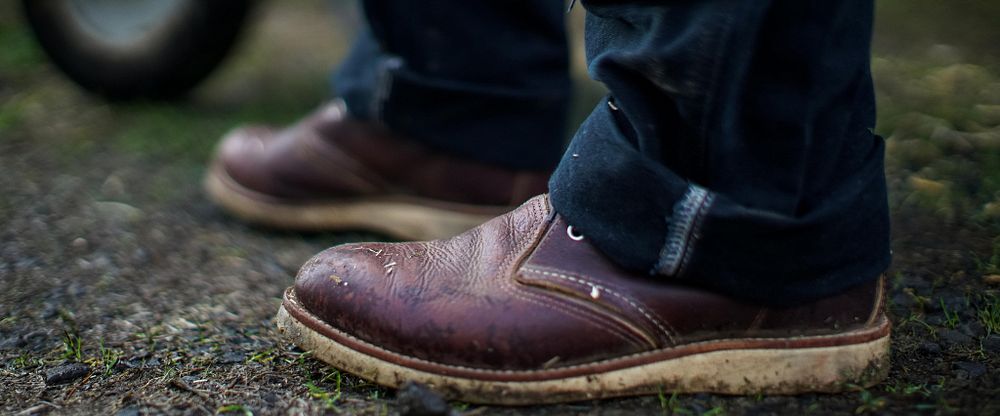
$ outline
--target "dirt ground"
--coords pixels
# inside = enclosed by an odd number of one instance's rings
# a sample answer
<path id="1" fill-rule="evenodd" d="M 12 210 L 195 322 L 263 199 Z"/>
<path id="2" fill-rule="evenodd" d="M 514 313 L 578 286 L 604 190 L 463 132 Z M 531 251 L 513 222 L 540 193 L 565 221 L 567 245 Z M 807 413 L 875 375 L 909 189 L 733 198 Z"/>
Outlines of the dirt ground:
<path id="1" fill-rule="evenodd" d="M 287 123 L 326 98 L 326 72 L 342 57 L 358 13 L 349 6 L 304 1 L 263 3 L 240 47 L 223 68 L 187 100 L 177 103 L 110 104 L 80 91 L 49 66 L 9 1 L 0 5 L 0 414 L 391 414 L 419 410 L 420 393 L 401 395 L 326 367 L 279 338 L 272 319 L 283 291 L 305 259 L 329 245 L 381 237 L 362 233 L 297 234 L 254 228 L 229 218 L 205 200 L 199 182 L 216 139 L 228 129 L 243 122 Z M 658 396 L 520 408 L 485 407 L 452 402 L 445 406 L 458 414 L 881 414 L 1000 414 L 1000 80 L 999 7 L 980 2 L 960 2 L 968 8 L 934 6 L 935 1 L 880 1 L 873 67 L 879 95 L 879 133 L 888 138 L 894 254 L 889 307 L 894 324 L 891 374 L 880 386 L 833 395 L 735 397 L 662 393 Z M 588 108 L 600 88 L 581 81 L 580 108 Z"/>

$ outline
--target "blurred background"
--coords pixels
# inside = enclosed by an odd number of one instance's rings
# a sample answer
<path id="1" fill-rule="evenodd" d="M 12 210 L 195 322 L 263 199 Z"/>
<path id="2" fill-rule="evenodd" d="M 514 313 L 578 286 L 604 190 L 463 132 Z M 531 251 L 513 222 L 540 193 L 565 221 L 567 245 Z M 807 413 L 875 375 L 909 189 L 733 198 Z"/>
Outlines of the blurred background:
<path id="1" fill-rule="evenodd" d="M 77 158 L 94 151 L 138 155 L 179 170 L 188 167 L 198 171 L 222 132 L 243 122 L 289 123 L 331 96 L 328 74 L 344 55 L 359 24 L 360 15 L 352 1 L 297 0 L 289 2 L 256 2 L 243 21 L 230 53 L 211 53 L 226 59 L 204 64 L 207 79 L 195 85 L 190 93 L 171 102 L 141 101 L 141 95 L 157 96 L 186 91 L 185 87 L 169 86 L 164 91 L 140 92 L 140 100 L 114 105 L 73 85 L 48 59 L 25 22 L 17 1 L 0 4 L 0 136 L 7 146 L 20 138 L 37 145 L 44 141 L 53 153 L 68 153 Z M 974 217 L 983 220 L 1000 217 L 1000 137 L 1000 86 L 997 75 L 1000 67 L 1000 3 L 983 0 L 881 0 L 876 2 L 877 16 L 873 63 L 879 106 L 878 133 L 889 138 L 889 165 L 896 208 L 917 204 L 951 220 Z M 574 71 L 578 91 L 572 118 L 581 120 L 602 92 L 600 85 L 587 80 L 582 53 L 582 9 L 577 7 L 570 16 Z M 62 51 L 59 58 L 73 67 L 71 53 Z M 46 33 L 55 45 L 60 34 Z M 214 27 L 215 32 L 230 32 L 228 28 Z M 104 91 L 104 95 L 122 95 L 116 91 Z"/>
<path id="2" fill-rule="evenodd" d="M 69 409 L 94 399 L 107 408 L 170 410 L 173 405 L 216 412 L 230 402 L 257 409 L 324 408 L 334 387 L 329 368 L 292 362 L 299 356 L 278 341 L 269 323 L 281 293 L 303 261 L 330 244 L 378 237 L 355 233 L 303 235 L 250 228 L 221 214 L 201 196 L 200 179 L 217 140 L 229 129 L 244 123 L 291 123 L 330 97 L 329 72 L 345 55 L 361 15 L 351 1 L 260 1 L 250 11 L 232 52 L 186 96 L 174 99 L 113 102 L 79 88 L 52 64 L 24 19 L 18 1 L 0 1 L 0 363 L 0 412 L 21 410 L 44 399 Z M 1000 2 L 992 0 L 877 0 L 872 64 L 879 103 L 877 133 L 889 139 L 887 160 L 896 260 L 891 271 L 897 357 L 924 357 L 910 367 L 900 358 L 889 382 L 921 387 L 904 394 L 888 387 L 869 394 L 778 401 L 779 409 L 803 409 L 815 403 L 857 412 L 893 408 L 905 412 L 926 401 L 931 410 L 952 409 L 990 397 L 1000 383 L 995 369 L 1000 348 L 1000 300 L 995 296 L 1000 280 L 1000 99 Z M 77 395 L 47 388 L 38 373 L 63 361 L 69 334 L 83 341 L 81 360 L 107 366 L 109 350 L 126 362 L 141 360 L 145 376 L 112 365 Z M 577 91 L 572 118 L 580 121 L 603 93 L 600 85 L 587 80 L 582 53 L 582 7 L 575 7 L 570 17 Z M 208 398 L 176 391 L 153 377 L 204 376 L 212 368 L 220 384 L 257 386 L 253 392 L 233 388 Z M 358 380 L 343 383 L 360 400 L 353 409 L 384 409 L 384 393 Z M 688 402 L 733 409 L 750 409 L 737 399 L 695 398 Z M 943 334 L 972 325 L 967 346 L 960 337 L 954 349 Z M 153 386 L 145 399 L 126 393 L 142 383 Z M 622 406 L 665 406 L 663 397 Z M 283 382 L 260 377 L 264 370 L 284 372 Z"/>

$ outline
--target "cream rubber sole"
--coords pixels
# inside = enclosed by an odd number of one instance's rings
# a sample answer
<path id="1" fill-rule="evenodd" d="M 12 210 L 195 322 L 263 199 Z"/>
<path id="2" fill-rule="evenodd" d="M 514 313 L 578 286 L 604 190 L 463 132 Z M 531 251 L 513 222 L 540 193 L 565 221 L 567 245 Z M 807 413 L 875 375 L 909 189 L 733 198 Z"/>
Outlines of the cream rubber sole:
<path id="1" fill-rule="evenodd" d="M 316 203 L 290 203 L 253 191 L 238 184 L 219 167 L 212 167 L 204 179 L 204 186 L 209 198 L 235 216 L 245 221 L 283 229 L 310 231 L 355 230 L 368 230 L 380 232 L 404 240 L 432 240 L 451 237 L 481 224 L 508 211 L 512 207 L 497 207 L 450 203 L 405 196 L 394 198 L 361 198 L 350 200 Z"/>
<path id="2" fill-rule="evenodd" d="M 602 363 L 604 370 L 553 378 L 553 370 L 523 371 L 490 371 L 440 365 L 438 371 L 428 371 L 401 364 L 423 361 L 383 350 L 324 324 L 323 332 L 379 352 L 387 358 L 380 358 L 347 346 L 313 329 L 291 313 L 286 306 L 297 309 L 296 314 L 310 314 L 298 306 L 290 289 L 276 318 L 279 331 L 301 348 L 312 353 L 315 358 L 380 385 L 397 388 L 408 380 L 425 384 L 449 399 L 486 404 L 521 405 L 565 402 L 613 397 L 666 393 L 779 394 L 844 391 L 851 385 L 870 387 L 886 377 L 889 366 L 889 321 L 885 318 L 863 336 L 873 339 L 862 342 L 825 347 L 721 349 L 639 364 L 607 368 L 614 360 Z M 822 341 L 822 337 L 797 338 L 793 342 Z M 307 316 L 314 326 L 319 322 L 318 318 Z"/>

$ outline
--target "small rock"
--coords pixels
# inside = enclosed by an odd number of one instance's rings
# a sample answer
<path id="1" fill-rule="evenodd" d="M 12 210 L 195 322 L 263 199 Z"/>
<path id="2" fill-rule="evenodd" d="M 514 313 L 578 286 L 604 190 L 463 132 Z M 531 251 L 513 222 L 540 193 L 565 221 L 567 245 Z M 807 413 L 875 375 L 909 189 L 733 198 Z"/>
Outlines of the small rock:
<path id="1" fill-rule="evenodd" d="M 139 247 L 132 251 L 132 260 L 135 264 L 140 265 L 144 265 L 149 262 L 150 258 L 149 252 L 143 248 Z"/>
<path id="2" fill-rule="evenodd" d="M 142 218 L 143 214 L 142 210 L 133 206 L 121 202 L 105 201 L 99 201 L 93 203 L 94 212 L 99 216 L 112 223 L 116 224 L 134 222 Z"/>
<path id="3" fill-rule="evenodd" d="M 1000 285 L 1000 274 L 990 274 L 992 275 L 987 275 L 983 277 L 983 281 L 987 284 L 989 284 Z"/>
<path id="4" fill-rule="evenodd" d="M 85 252 L 88 246 L 88 241 L 82 237 L 78 237 L 72 241 L 72 247 L 78 252 Z"/>
<path id="5" fill-rule="evenodd" d="M 20 348 L 26 344 L 25 340 L 19 336 L 10 336 L 0 341 L 0 350 L 6 350 Z"/>
<path id="6" fill-rule="evenodd" d="M 101 255 L 96 256 L 91 263 L 93 267 L 98 269 L 105 270 L 109 269 L 113 267 L 113 263 L 111 259 L 108 255 L 104 254 L 99 254 Z"/>
<path id="7" fill-rule="evenodd" d="M 218 362 L 224 364 L 232 364 L 241 363 L 245 361 L 246 357 L 245 353 L 241 351 L 229 351 L 224 353 Z"/>
<path id="8" fill-rule="evenodd" d="M 978 338 L 985 334 L 986 330 L 982 323 L 978 321 L 973 321 L 961 325 L 959 328 L 960 331 L 969 336 L 974 338 Z"/>
<path id="9" fill-rule="evenodd" d="M 921 351 L 932 354 L 939 354 L 941 351 L 941 346 L 935 342 L 925 341 L 920 344 L 919 349 Z"/>
<path id="10" fill-rule="evenodd" d="M 73 297 L 77 298 L 82 296 L 86 294 L 87 290 L 86 285 L 83 285 L 78 282 L 72 282 L 66 289 L 66 293 Z"/>
<path id="11" fill-rule="evenodd" d="M 115 413 L 115 416 L 140 416 L 139 408 L 134 406 L 130 406 L 125 408 L 124 408 Z"/>
<path id="12" fill-rule="evenodd" d="M 985 364 L 976 362 L 956 362 L 953 366 L 957 368 L 958 378 L 962 378 L 961 375 L 965 375 L 969 379 L 976 379 L 987 373 L 987 369 Z"/>
<path id="13" fill-rule="evenodd" d="M 1000 352 L 1000 335 L 996 334 L 993 334 L 986 337 L 982 340 L 982 345 L 983 349 L 987 352 L 997 353 Z"/>
<path id="14" fill-rule="evenodd" d="M 42 319 L 50 319 L 54 317 L 58 314 L 58 307 L 56 303 L 47 301 L 43 303 L 43 309 L 38 316 Z"/>
<path id="15" fill-rule="evenodd" d="M 25 343 L 20 347 L 34 351 L 38 351 L 43 348 L 47 348 L 46 345 L 48 334 L 45 330 L 35 330 L 37 331 L 30 332 L 22 336 L 21 338 Z"/>
<path id="16" fill-rule="evenodd" d="M 895 305 L 906 308 L 913 306 L 915 302 L 912 296 L 908 294 L 904 293 L 897 293 L 891 297 L 891 302 Z"/>
<path id="17" fill-rule="evenodd" d="M 125 185 L 121 178 L 117 175 L 113 174 L 108 176 L 101 186 L 101 193 L 104 197 L 111 198 L 119 198 L 125 195 Z"/>
<path id="18" fill-rule="evenodd" d="M 972 343 L 973 339 L 967 335 L 959 331 L 955 330 L 948 329 L 938 330 L 938 337 L 944 341 L 949 344 L 964 345 Z"/>
<path id="19" fill-rule="evenodd" d="M 90 368 L 88 365 L 80 363 L 69 363 L 52 368 L 47 371 L 45 381 L 49 385 L 66 383 L 82 377 L 90 372 Z"/>
<path id="20" fill-rule="evenodd" d="M 399 411 L 402 416 L 445 416 L 451 414 L 451 409 L 443 398 L 423 385 L 410 381 L 406 381 L 398 391 L 396 400 L 399 407 Z"/>

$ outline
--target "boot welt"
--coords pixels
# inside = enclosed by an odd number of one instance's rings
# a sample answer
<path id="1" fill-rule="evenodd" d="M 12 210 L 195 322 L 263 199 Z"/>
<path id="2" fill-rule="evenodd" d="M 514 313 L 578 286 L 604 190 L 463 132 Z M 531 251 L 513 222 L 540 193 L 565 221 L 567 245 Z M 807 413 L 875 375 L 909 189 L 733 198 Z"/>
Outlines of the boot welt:
<path id="1" fill-rule="evenodd" d="M 661 393 L 713 393 L 742 395 L 765 394 L 794 394 L 810 392 L 841 392 L 852 388 L 873 386 L 886 377 L 889 369 L 890 321 L 883 315 L 870 327 L 833 335 L 774 338 L 747 338 L 718 340 L 681 345 L 593 363 L 549 369 L 503 371 L 462 367 L 437 363 L 392 352 L 358 339 L 327 324 L 304 308 L 297 300 L 293 288 L 288 288 L 276 318 L 279 331 L 303 350 L 312 351 L 314 357 L 335 367 L 386 387 L 397 388 L 407 380 L 426 384 L 449 399 L 486 404 L 519 405 L 553 403 Z"/>
<path id="2" fill-rule="evenodd" d="M 403 240 L 430 240 L 451 237 L 476 226 L 508 211 L 512 207 L 494 206 L 485 206 L 447 202 L 406 195 L 385 195 L 311 201 L 290 201 L 257 192 L 241 185 L 231 178 L 221 167 L 215 166 L 207 174 L 204 181 L 204 188 L 210 199 L 238 218 L 253 223 L 281 229 L 309 231 L 364 230 L 376 231 Z"/>

